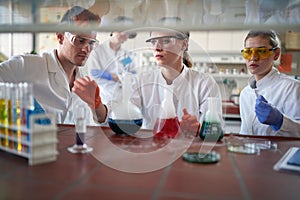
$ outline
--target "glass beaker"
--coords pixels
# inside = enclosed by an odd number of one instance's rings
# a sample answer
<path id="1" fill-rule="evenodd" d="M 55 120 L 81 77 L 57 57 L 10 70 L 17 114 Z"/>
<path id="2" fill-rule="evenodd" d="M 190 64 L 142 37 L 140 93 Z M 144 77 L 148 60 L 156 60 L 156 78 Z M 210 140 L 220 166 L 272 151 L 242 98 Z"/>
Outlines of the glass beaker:
<path id="1" fill-rule="evenodd" d="M 215 97 L 208 97 L 207 102 L 208 100 L 208 109 L 205 115 L 205 117 L 203 123 L 201 127 L 200 133 L 199 135 L 201 139 L 208 141 L 219 141 L 222 139 L 224 135 L 222 125 L 222 119 L 221 115 L 222 109 L 220 104 L 221 102 L 219 98 Z"/>
<path id="2" fill-rule="evenodd" d="M 159 114 L 157 118 L 154 126 L 153 133 L 155 137 L 169 138 L 173 138 L 176 137 L 179 132 L 179 128 L 180 126 L 178 118 L 175 111 L 175 107 L 173 101 L 173 87 L 172 85 L 168 85 L 164 87 L 164 97 L 162 103 L 160 107 Z"/>
<path id="3" fill-rule="evenodd" d="M 140 109 L 130 101 L 131 87 L 132 75 L 128 73 L 122 78 L 122 101 L 120 102 L 115 106 L 113 106 L 112 110 L 109 115 L 108 119 L 108 123 L 110 127 L 116 134 L 125 135 L 132 135 L 134 134 L 141 128 L 143 120 L 142 114 Z"/>

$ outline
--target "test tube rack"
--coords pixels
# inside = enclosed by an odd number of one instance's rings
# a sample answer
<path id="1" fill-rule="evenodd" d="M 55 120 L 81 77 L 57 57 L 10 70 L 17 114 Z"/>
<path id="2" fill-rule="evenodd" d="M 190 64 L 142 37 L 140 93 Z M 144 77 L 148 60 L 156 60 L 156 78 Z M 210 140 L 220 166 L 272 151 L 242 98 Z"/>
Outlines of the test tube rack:
<path id="1" fill-rule="evenodd" d="M 58 155 L 57 146 L 57 128 L 55 118 L 52 114 L 34 114 L 30 116 L 30 125 L 28 129 L 25 125 L 16 126 L 18 125 L 6 126 L 0 123 L 0 150 L 23 157 L 27 159 L 30 166 L 51 162 L 56 160 Z M 40 120 L 47 120 L 47 123 L 40 123 Z"/>

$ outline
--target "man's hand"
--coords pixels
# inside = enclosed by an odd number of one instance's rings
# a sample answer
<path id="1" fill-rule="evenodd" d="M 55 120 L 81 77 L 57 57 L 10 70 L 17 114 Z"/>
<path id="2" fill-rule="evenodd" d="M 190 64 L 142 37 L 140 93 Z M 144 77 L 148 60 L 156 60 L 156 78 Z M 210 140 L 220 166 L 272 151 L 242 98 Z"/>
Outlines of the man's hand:
<path id="1" fill-rule="evenodd" d="M 76 94 L 84 101 L 93 109 L 97 109 L 100 105 L 102 103 L 101 101 L 100 94 L 100 90 L 97 84 L 94 80 L 91 80 L 90 77 L 87 76 L 82 78 L 77 79 L 74 81 L 74 85 L 72 89 L 72 91 Z"/>

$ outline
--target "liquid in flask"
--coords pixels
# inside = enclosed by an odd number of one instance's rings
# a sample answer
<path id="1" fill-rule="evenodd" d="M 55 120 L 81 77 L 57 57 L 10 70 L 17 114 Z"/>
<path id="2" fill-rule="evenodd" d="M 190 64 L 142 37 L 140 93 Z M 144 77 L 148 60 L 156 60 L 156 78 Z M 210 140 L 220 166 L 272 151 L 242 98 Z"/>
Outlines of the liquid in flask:
<path id="1" fill-rule="evenodd" d="M 121 135 L 133 135 L 141 128 L 143 120 L 142 115 L 142 114 L 139 108 L 130 101 L 131 87 L 132 75 L 128 74 L 127 74 L 123 77 L 122 82 L 122 101 L 112 108 L 112 110 L 108 118 L 108 122 L 109 126 L 116 134 Z"/>
<path id="2" fill-rule="evenodd" d="M 164 87 L 164 97 L 161 106 L 160 105 L 159 115 L 156 120 L 153 131 L 154 137 L 163 138 L 174 138 L 178 135 L 180 130 L 180 126 L 178 118 L 175 112 L 175 109 L 173 101 L 173 87 L 172 85 L 168 85 Z"/>
<path id="3" fill-rule="evenodd" d="M 218 98 L 210 97 L 208 99 L 208 110 L 205 115 L 205 118 L 201 127 L 199 135 L 201 139 L 208 141 L 220 141 L 223 137 L 224 135 L 222 126 L 221 113 L 220 101 Z"/>

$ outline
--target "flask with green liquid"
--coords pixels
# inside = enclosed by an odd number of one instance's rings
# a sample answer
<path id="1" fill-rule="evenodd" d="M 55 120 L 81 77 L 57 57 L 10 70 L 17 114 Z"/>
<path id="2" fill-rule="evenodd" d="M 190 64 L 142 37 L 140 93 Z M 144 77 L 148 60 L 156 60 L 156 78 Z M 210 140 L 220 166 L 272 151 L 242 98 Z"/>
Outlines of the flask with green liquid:
<path id="1" fill-rule="evenodd" d="M 201 127 L 200 134 L 199 133 L 200 138 L 206 141 L 220 141 L 223 137 L 224 135 L 222 125 L 222 119 L 221 115 L 222 109 L 220 105 L 220 99 L 215 97 L 209 97 L 208 100 L 208 109 L 205 115 L 205 117 L 203 123 Z"/>

